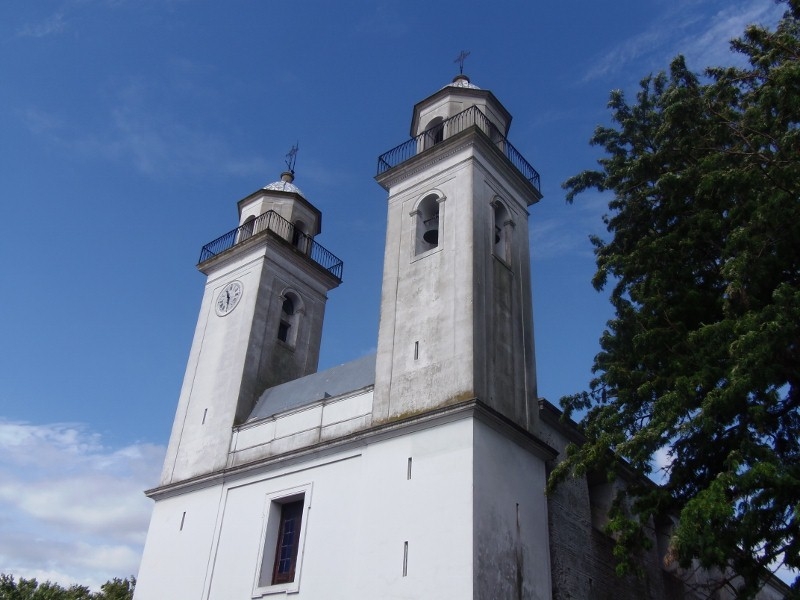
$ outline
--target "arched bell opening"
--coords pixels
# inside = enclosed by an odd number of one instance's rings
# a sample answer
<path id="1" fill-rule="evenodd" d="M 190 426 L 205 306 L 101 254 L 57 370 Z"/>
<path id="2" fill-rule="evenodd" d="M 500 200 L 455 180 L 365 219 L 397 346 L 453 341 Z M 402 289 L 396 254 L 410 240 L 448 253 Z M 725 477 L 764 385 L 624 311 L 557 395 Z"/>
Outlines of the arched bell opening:
<path id="1" fill-rule="evenodd" d="M 493 215 L 493 228 L 492 232 L 493 248 L 494 255 L 507 263 L 510 263 L 511 257 L 511 237 L 513 226 L 513 222 L 507 209 L 502 202 L 497 199 L 492 201 Z"/>
<path id="2" fill-rule="evenodd" d="M 436 117 L 429 122 L 424 132 L 424 149 L 430 148 L 444 140 L 444 126 L 442 117 Z"/>
<path id="3" fill-rule="evenodd" d="M 252 236 L 254 232 L 255 218 L 254 216 L 251 216 L 246 219 L 242 225 L 239 230 L 238 238 L 237 242 L 242 241 Z"/>
<path id="4" fill-rule="evenodd" d="M 302 301 L 298 295 L 292 291 L 286 291 L 280 296 L 282 301 L 277 335 L 278 340 L 291 346 L 295 346 L 298 332 L 300 317 L 304 311 Z"/>
<path id="5" fill-rule="evenodd" d="M 440 237 L 440 207 L 439 202 L 440 198 L 435 194 L 430 194 L 422 199 L 413 215 L 416 221 L 416 233 L 415 254 L 419 254 L 435 248 L 439 245 Z"/>
<path id="6" fill-rule="evenodd" d="M 310 237 L 307 232 L 307 226 L 301 219 L 294 222 L 292 230 L 292 245 L 299 249 L 302 253 L 308 253 L 310 242 Z"/>

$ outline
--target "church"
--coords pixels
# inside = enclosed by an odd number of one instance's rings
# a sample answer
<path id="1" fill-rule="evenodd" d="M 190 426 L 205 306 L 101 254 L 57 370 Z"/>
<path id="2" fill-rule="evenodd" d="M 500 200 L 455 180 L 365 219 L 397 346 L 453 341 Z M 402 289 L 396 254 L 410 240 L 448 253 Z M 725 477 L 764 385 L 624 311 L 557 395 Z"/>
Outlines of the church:
<path id="1" fill-rule="evenodd" d="M 494 95 L 461 75 L 413 107 L 410 139 L 379 157 L 376 181 L 389 193 L 377 353 L 324 371 L 317 369 L 327 294 L 342 282 L 343 262 L 317 241 L 323 216 L 295 184 L 292 163 L 280 179 L 238 201 L 238 226 L 202 248 L 198 268 L 207 280 L 160 482 L 146 494 L 155 502 L 136 589 L 136 600 L 334 599 L 582 599 L 705 598 L 702 582 L 663 563 L 666 535 L 656 535 L 641 578 L 621 580 L 614 575 L 612 540 L 601 531 L 614 486 L 588 479 L 566 483 L 550 498 L 544 492 L 548 471 L 578 431 L 560 421 L 557 408 L 537 396 L 529 243 L 529 209 L 541 199 L 538 174 L 508 140 L 511 115 Z M 762 598 L 781 598 L 777 591 L 765 588 Z"/>

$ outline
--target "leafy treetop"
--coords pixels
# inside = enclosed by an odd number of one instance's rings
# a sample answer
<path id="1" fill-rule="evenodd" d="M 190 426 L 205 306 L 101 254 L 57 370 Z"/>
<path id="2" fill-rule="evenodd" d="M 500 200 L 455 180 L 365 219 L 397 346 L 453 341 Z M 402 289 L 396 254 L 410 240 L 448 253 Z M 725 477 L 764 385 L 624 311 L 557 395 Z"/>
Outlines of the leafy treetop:
<path id="1" fill-rule="evenodd" d="M 766 571 L 780 565 L 800 570 L 800 0 L 787 0 L 787 11 L 775 30 L 751 25 L 731 48 L 746 57 L 748 66 L 707 69 L 703 78 L 689 71 L 682 56 L 674 59 L 668 72 L 645 78 L 631 104 L 619 90 L 610 95 L 614 126 L 597 128 L 591 141 L 606 151 L 597 170 L 584 171 L 564 182 L 568 202 L 589 188 L 613 194 L 605 221 L 611 239 L 592 238 L 598 267 L 592 283 L 599 290 L 608 287 L 615 314 L 601 338 L 590 391 L 562 399 L 566 415 L 586 410 L 582 423 L 586 444 L 571 447 L 550 481 L 551 488 L 568 475 L 600 470 L 612 478 L 624 462 L 642 474 L 652 474 L 655 453 L 666 450 L 669 458 L 660 487 L 633 482 L 613 509 L 609 529 L 614 535 L 621 573 L 635 567 L 635 550 L 649 544 L 646 529 L 668 515 L 680 516 L 671 538 L 670 554 L 681 566 L 728 567 L 740 575 L 739 598 L 752 597 L 763 583 Z M 800 578 L 794 579 L 793 591 L 800 595 Z"/>

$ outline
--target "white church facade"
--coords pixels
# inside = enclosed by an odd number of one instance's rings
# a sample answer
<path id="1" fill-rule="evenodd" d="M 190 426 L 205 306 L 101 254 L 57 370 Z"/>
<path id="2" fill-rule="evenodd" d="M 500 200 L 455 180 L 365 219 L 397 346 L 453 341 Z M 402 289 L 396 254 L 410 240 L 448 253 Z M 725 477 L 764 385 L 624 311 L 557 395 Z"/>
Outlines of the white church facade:
<path id="1" fill-rule="evenodd" d="M 606 490 L 587 481 L 568 482 L 552 498 L 544 495 L 547 471 L 576 433 L 558 420 L 557 410 L 537 397 L 531 294 L 528 209 L 541 198 L 537 173 L 507 140 L 511 116 L 494 95 L 461 76 L 414 107 L 410 140 L 380 157 L 377 181 L 388 193 L 388 214 L 377 353 L 318 373 L 317 366 L 327 293 L 342 283 L 342 261 L 316 242 L 322 216 L 294 184 L 292 172 L 238 202 L 238 227 L 203 248 L 198 267 L 207 281 L 160 483 L 147 493 L 155 502 L 136 589 L 136 600 L 341 599 L 479 599 L 704 598 L 662 564 L 657 543 L 643 580 L 615 579 L 609 539 L 599 529 L 598 505 Z"/>

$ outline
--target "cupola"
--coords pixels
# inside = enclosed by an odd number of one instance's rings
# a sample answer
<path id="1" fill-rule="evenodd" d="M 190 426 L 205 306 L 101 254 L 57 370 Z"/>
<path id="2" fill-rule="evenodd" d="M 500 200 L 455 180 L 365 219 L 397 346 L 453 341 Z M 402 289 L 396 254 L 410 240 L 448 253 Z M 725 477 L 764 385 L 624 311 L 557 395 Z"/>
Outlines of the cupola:
<path id="1" fill-rule="evenodd" d="M 415 105 L 411 125 L 411 136 L 415 137 L 425 132 L 429 132 L 429 136 L 434 144 L 448 137 L 450 130 L 463 130 L 460 120 L 468 119 L 473 123 L 482 119 L 474 114 L 478 110 L 503 137 L 507 136 L 511 121 L 511 115 L 490 91 L 481 89 L 472 83 L 467 75 L 459 74 L 448 84 L 435 93 Z"/>

